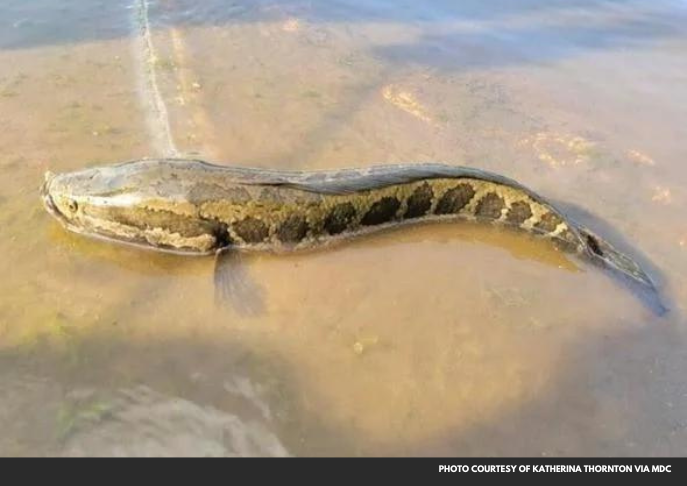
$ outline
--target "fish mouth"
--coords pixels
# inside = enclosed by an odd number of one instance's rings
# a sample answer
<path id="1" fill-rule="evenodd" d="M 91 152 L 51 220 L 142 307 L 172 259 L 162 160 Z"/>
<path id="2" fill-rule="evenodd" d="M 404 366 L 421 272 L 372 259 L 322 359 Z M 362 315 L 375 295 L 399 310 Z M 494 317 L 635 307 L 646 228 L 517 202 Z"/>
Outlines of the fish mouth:
<path id="1" fill-rule="evenodd" d="M 50 185 L 55 176 L 54 174 L 49 171 L 45 173 L 45 179 L 40 189 L 41 198 L 45 208 L 48 212 L 65 226 L 69 227 L 70 225 L 66 218 L 56 206 L 50 193 Z"/>
<path id="2" fill-rule="evenodd" d="M 48 212 L 54 216 L 58 216 L 59 212 L 56 206 L 53 201 L 49 191 L 49 186 L 51 182 L 55 176 L 50 172 L 46 172 L 44 177 L 44 181 L 41 186 L 40 189 L 41 198 L 45 207 Z"/>

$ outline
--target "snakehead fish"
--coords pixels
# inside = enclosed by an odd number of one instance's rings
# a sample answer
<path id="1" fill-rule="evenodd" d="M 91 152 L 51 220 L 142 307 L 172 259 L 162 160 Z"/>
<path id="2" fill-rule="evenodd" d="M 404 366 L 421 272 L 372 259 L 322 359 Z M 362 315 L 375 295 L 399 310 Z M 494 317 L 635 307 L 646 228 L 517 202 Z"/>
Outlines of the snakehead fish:
<path id="1" fill-rule="evenodd" d="M 41 193 L 46 209 L 69 230 L 87 235 L 174 253 L 204 255 L 236 250 L 291 251 L 325 245 L 330 242 L 406 223 L 453 219 L 471 219 L 510 226 L 550 240 L 562 249 L 604 267 L 654 293 L 654 283 L 637 263 L 587 228 L 577 224 L 539 195 L 510 178 L 473 168 L 436 164 L 383 165 L 369 168 L 303 172 L 220 166 L 196 160 L 174 159 L 146 159 L 55 175 L 47 172 Z"/>

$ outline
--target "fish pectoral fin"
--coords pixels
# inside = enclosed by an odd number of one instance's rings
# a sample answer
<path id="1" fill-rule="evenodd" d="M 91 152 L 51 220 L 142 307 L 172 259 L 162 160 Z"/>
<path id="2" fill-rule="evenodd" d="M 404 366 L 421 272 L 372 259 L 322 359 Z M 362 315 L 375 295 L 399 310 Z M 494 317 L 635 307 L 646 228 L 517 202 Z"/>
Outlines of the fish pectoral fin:
<path id="1" fill-rule="evenodd" d="M 245 259 L 241 252 L 230 248 L 218 250 L 216 255 L 214 272 L 215 300 L 216 305 L 231 307 L 237 314 L 247 317 L 254 317 L 264 312 L 264 291 L 257 283 L 252 280 L 248 274 Z"/>

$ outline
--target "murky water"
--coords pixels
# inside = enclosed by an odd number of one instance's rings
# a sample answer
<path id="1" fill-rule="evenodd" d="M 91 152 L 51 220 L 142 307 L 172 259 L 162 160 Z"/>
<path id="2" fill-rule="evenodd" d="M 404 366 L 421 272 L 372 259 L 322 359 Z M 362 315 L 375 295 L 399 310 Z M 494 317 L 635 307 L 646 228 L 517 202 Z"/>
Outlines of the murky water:
<path id="1" fill-rule="evenodd" d="M 0 424 L 0 455 L 684 455 L 687 450 L 687 218 L 683 215 L 687 199 L 687 55 L 687 5 L 680 1 L 357 1 L 194 1 L 6 0 L 0 7 Z M 657 281 L 671 313 L 659 318 L 606 274 L 565 257 L 545 243 L 505 231 L 466 223 L 405 228 L 308 255 L 250 257 L 249 272 L 266 302 L 264 314 L 248 318 L 214 305 L 211 259 L 185 259 L 96 242 L 65 233 L 42 208 L 37 194 L 44 170 L 59 172 L 97 164 L 167 154 L 194 154 L 216 163 L 302 169 L 438 160 L 500 172 L 531 187 L 639 258 Z"/>

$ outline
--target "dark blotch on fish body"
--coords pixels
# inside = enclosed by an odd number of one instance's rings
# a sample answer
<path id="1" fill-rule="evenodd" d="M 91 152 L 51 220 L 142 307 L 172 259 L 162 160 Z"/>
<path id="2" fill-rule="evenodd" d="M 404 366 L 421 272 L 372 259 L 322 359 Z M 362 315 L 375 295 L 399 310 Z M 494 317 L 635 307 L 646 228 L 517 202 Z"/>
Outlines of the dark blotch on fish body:
<path id="1" fill-rule="evenodd" d="M 394 197 L 383 197 L 372 205 L 361 221 L 361 224 L 367 226 L 381 224 L 393 220 L 400 206 L 400 201 Z"/>
<path id="2" fill-rule="evenodd" d="M 501 215 L 502 209 L 506 206 L 503 198 L 494 193 L 487 193 L 479 202 L 475 210 L 475 214 L 478 218 L 480 217 L 492 219 L 498 219 Z"/>
<path id="3" fill-rule="evenodd" d="M 435 210 L 435 214 L 451 214 L 459 212 L 462 209 L 471 201 L 475 194 L 473 187 L 469 184 L 461 183 L 454 188 L 447 191 L 446 192 L 439 201 Z"/>
<path id="4" fill-rule="evenodd" d="M 309 226 L 304 215 L 298 214 L 294 214 L 287 217 L 279 226 L 276 231 L 277 238 L 281 241 L 287 243 L 296 243 L 304 239 L 308 231 Z"/>
<path id="5" fill-rule="evenodd" d="M 553 213 L 549 212 L 541 216 L 540 221 L 533 226 L 538 229 L 542 230 L 546 232 L 553 232 L 559 224 L 564 221 L 557 215 Z"/>
<path id="6" fill-rule="evenodd" d="M 232 226 L 237 235 L 247 243 L 259 243 L 264 241 L 268 236 L 269 230 L 266 224 L 262 221 L 253 217 L 249 217 L 237 222 Z"/>
<path id="7" fill-rule="evenodd" d="M 333 207 L 325 219 L 324 224 L 324 228 L 329 234 L 333 235 L 338 234 L 347 229 L 356 216 L 356 211 L 352 203 L 348 202 L 341 203 Z"/>
<path id="8" fill-rule="evenodd" d="M 407 199 L 407 208 L 405 212 L 404 217 L 409 219 L 416 218 L 423 216 L 428 212 L 431 207 L 433 196 L 434 196 L 433 191 L 429 184 L 425 183 L 415 189 L 411 196 Z"/>
<path id="9" fill-rule="evenodd" d="M 517 201 L 512 203 L 510 208 L 507 214 L 506 218 L 508 222 L 514 224 L 519 225 L 528 219 L 532 217 L 533 214 L 530 207 L 530 204 L 524 201 Z"/>

